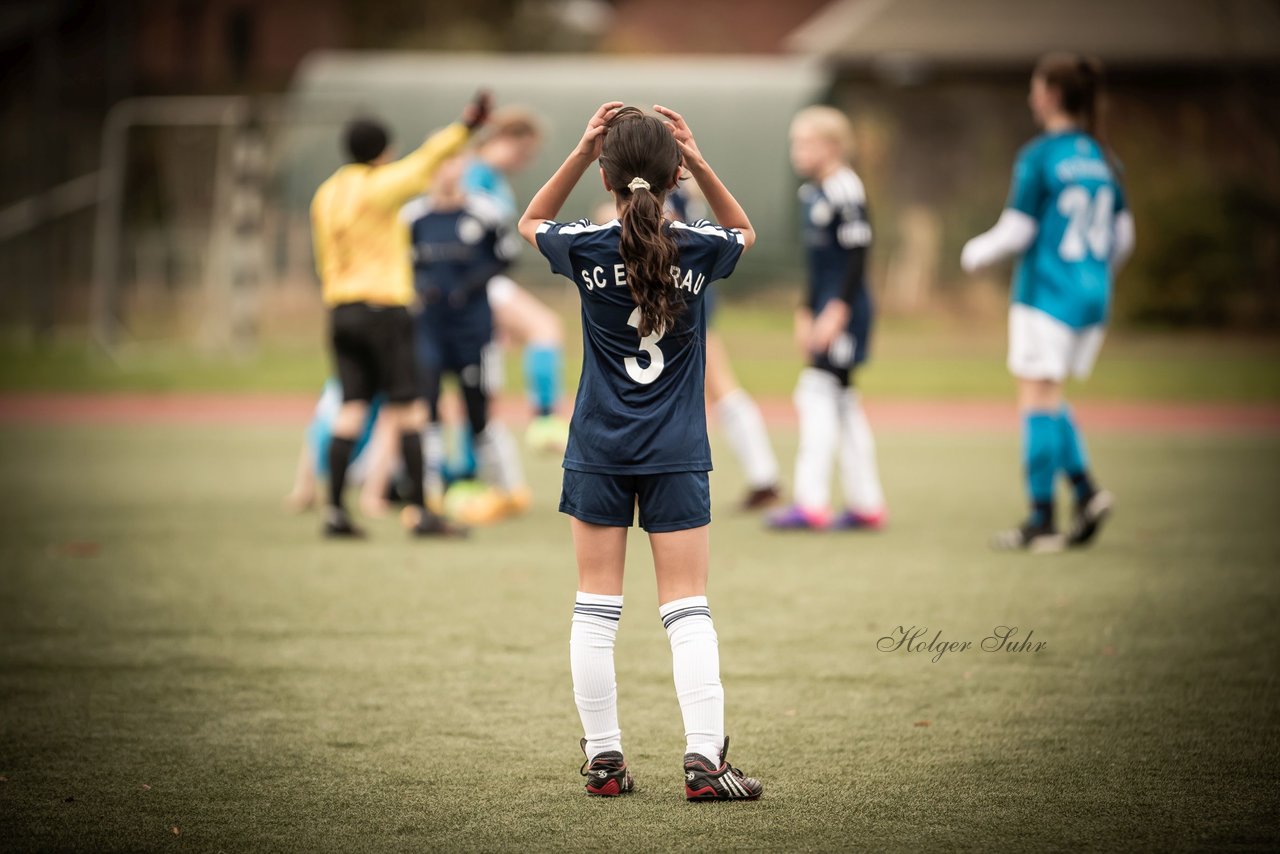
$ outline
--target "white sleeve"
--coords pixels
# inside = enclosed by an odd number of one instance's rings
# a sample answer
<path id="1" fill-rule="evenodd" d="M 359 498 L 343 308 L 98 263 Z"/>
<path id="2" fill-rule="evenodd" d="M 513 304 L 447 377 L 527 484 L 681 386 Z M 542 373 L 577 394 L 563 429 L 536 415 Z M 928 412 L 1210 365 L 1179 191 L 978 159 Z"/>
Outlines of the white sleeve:
<path id="1" fill-rule="evenodd" d="M 1113 275 L 1121 269 L 1133 253 L 1136 239 L 1135 225 L 1132 213 L 1128 210 L 1123 210 L 1117 214 L 1113 226 L 1114 233 L 1110 263 L 1110 268 Z"/>
<path id="2" fill-rule="evenodd" d="M 1018 210 L 1006 208 L 993 228 L 967 242 L 962 251 L 961 265 L 964 270 L 971 273 L 978 269 L 995 263 L 1007 257 L 1023 253 L 1032 243 L 1038 232 L 1038 224 L 1034 218 Z"/>

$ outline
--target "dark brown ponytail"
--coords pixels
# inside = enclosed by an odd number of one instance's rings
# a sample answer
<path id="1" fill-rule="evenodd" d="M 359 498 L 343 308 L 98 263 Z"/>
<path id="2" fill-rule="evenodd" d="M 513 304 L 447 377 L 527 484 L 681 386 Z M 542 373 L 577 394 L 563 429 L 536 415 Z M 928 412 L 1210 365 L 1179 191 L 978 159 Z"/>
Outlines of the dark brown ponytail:
<path id="1" fill-rule="evenodd" d="M 605 136 L 600 161 L 606 179 L 616 196 L 620 210 L 621 237 L 619 248 L 625 267 L 629 289 L 640 311 L 638 331 L 641 337 L 670 330 L 684 306 L 680 292 L 675 288 L 671 270 L 678 262 L 678 246 L 663 215 L 663 199 L 680 163 L 680 153 L 673 137 L 662 121 L 633 107 L 623 107 L 613 116 Z"/>
<path id="2" fill-rule="evenodd" d="M 1097 140 L 1103 148 L 1107 148 L 1102 118 L 1104 90 L 1103 67 L 1097 58 L 1069 53 L 1050 53 L 1041 58 L 1035 69 L 1035 76 L 1042 78 L 1047 85 L 1058 93 L 1062 110 L 1078 122 L 1082 130 Z"/>

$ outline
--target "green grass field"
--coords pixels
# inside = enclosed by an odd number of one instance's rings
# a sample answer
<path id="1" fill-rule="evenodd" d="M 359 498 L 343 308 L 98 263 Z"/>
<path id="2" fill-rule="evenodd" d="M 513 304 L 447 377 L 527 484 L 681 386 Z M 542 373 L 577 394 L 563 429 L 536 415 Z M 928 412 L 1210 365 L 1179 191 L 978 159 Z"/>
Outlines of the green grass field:
<path id="1" fill-rule="evenodd" d="M 688 805 L 682 799 L 680 722 L 644 539 L 634 535 L 618 658 L 623 735 L 640 790 L 620 801 L 583 797 L 566 647 L 575 576 L 566 521 L 553 511 L 559 475 L 554 460 L 530 461 L 538 502 L 530 515 L 459 543 L 410 543 L 388 519 L 369 544 L 322 543 L 313 517 L 288 517 L 276 508 L 291 474 L 297 431 L 279 428 L 36 427 L 0 429 L 0 475 L 5 486 L 0 575 L 0 848 L 7 850 L 172 851 L 715 850 L 1273 850 L 1280 842 L 1276 803 L 1280 567 L 1280 439 L 1102 435 L 1092 441 L 1097 467 L 1122 502 L 1113 525 L 1095 550 L 1045 558 L 988 553 L 985 536 L 1020 512 L 1014 435 L 892 432 L 879 439 L 894 525 L 882 535 L 771 536 L 729 507 L 741 484 L 726 457 L 712 483 L 717 502 L 710 597 L 719 631 L 734 763 L 767 783 L 758 804 Z M 1039 653 L 883 653 L 876 642 L 900 626 L 926 626 L 946 639 L 979 641 L 1004 624 L 1047 644 Z"/>

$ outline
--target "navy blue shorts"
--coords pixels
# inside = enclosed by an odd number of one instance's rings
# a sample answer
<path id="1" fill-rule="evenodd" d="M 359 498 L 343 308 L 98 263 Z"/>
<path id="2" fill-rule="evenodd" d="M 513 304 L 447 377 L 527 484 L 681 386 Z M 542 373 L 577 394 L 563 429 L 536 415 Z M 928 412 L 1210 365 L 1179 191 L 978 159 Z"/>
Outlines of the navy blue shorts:
<path id="1" fill-rule="evenodd" d="M 650 533 L 672 532 L 705 526 L 711 522 L 709 479 L 707 472 L 683 472 L 642 475 L 614 475 L 565 470 L 559 511 L 585 522 L 598 525 L 621 527 L 632 527 L 638 505 L 640 527 Z"/>
<path id="2" fill-rule="evenodd" d="M 811 357 L 810 366 L 833 374 L 843 387 L 850 385 L 850 373 L 868 359 L 872 319 L 872 314 L 868 307 L 855 306 L 847 328 L 844 333 L 836 337 L 828 351 Z"/>

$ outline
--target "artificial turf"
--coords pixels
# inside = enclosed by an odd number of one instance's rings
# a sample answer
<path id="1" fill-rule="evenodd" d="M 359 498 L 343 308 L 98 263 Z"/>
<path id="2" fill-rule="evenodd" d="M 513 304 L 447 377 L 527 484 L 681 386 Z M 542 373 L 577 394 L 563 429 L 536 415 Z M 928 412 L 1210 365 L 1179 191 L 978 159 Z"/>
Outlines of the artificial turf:
<path id="1" fill-rule="evenodd" d="M 559 471 L 553 459 L 528 461 L 538 501 L 530 514 L 457 543 L 409 542 L 392 520 L 374 521 L 371 543 L 322 543 L 314 516 L 292 517 L 277 509 L 297 452 L 295 430 L 210 427 L 0 428 L 0 777 L 0 849 L 104 851 L 743 850 L 1269 850 L 1280 844 L 1276 802 L 1280 568 L 1280 438 L 1108 434 L 1091 438 L 1097 471 L 1120 498 L 1117 516 L 1095 549 L 1055 557 L 992 554 L 984 539 L 1020 512 L 1015 434 L 898 432 L 879 437 L 892 523 L 881 535 L 770 535 L 731 507 L 742 484 L 719 445 L 710 599 L 720 638 L 732 761 L 766 783 L 758 804 L 686 804 L 682 796 L 682 732 L 644 537 L 634 532 L 617 658 L 624 743 L 639 791 L 621 800 L 584 797 L 566 649 L 575 578 L 567 522 L 554 511 Z M 976 646 L 942 655 L 876 649 L 900 625 Z M 976 645 L 1003 624 L 1046 644 L 1039 652 L 982 652 Z M 779 436 L 786 466 L 794 440 Z"/>

